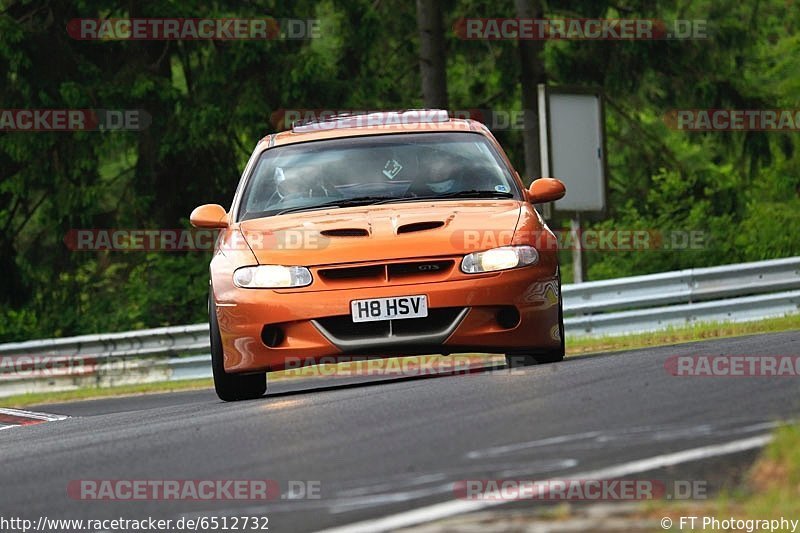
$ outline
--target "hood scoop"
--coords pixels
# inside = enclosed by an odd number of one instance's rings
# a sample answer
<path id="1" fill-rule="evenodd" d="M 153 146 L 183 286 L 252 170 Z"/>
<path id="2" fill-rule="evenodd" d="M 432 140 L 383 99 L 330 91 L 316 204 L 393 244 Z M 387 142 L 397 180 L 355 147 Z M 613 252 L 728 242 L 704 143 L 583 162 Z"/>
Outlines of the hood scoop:
<path id="1" fill-rule="evenodd" d="M 418 222 L 406 224 L 402 225 L 397 228 L 397 234 L 409 233 L 434 229 L 444 226 L 445 223 L 442 221 L 425 221 L 423 222 Z"/>
<path id="2" fill-rule="evenodd" d="M 362 237 L 370 235 L 367 229 L 361 228 L 338 228 L 336 229 L 332 229 L 320 231 L 321 235 L 328 237 Z"/>

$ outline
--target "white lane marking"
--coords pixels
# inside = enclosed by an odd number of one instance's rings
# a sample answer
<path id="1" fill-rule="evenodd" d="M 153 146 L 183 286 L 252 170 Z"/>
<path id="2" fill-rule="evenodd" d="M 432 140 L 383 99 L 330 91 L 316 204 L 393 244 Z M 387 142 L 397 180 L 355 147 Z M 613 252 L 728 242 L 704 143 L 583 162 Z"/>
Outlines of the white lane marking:
<path id="1" fill-rule="evenodd" d="M 440 485 L 427 488 L 422 488 L 415 490 L 408 490 L 401 492 L 386 493 L 342 500 L 329 507 L 330 514 L 338 514 L 371 507 L 415 500 L 431 497 L 453 491 L 453 483 L 446 483 Z"/>
<path id="2" fill-rule="evenodd" d="M 745 433 L 752 433 L 763 430 L 774 428 L 781 424 L 775 422 L 763 422 L 741 427 L 725 428 L 707 424 L 691 426 L 646 426 L 634 427 L 611 433 L 605 433 L 601 431 L 595 431 L 550 437 L 524 442 L 473 450 L 464 455 L 469 459 L 478 459 L 489 458 L 557 444 L 570 444 L 569 448 L 573 449 L 581 445 L 593 447 L 597 444 L 621 440 L 627 443 L 668 441 L 686 437 L 707 436 L 721 437 Z"/>
<path id="3" fill-rule="evenodd" d="M 571 468 L 577 466 L 580 462 L 577 460 L 572 458 L 562 459 L 552 462 L 553 468 L 548 469 L 551 471 L 556 470 L 561 470 Z M 521 474 L 520 470 L 516 469 L 508 469 L 497 472 L 497 477 L 503 478 L 517 476 Z M 543 472 L 540 469 L 539 472 Z"/>
<path id="4" fill-rule="evenodd" d="M 18 427 L 15 425 L 3 425 L 5 426 L 0 426 L 0 430 L 9 429 L 14 427 Z"/>
<path id="5" fill-rule="evenodd" d="M 760 448 L 772 440 L 772 435 L 766 434 L 721 444 L 705 446 L 657 456 L 582 473 L 569 474 L 571 479 L 613 479 L 688 462 Z M 504 501 L 490 500 L 452 500 L 380 518 L 363 521 L 324 530 L 318 533 L 354 533 L 363 532 L 368 533 L 398 529 L 448 517 L 508 503 Z M 554 480 L 539 482 L 545 486 L 551 486 Z"/>
<path id="6" fill-rule="evenodd" d="M 474 450 L 467 453 L 465 457 L 471 459 L 493 457 L 515 451 L 526 450 L 532 448 L 556 444 L 560 444 L 573 441 L 589 439 L 601 436 L 602 432 L 597 431 L 552 437 L 526 442 L 509 445 L 498 446 L 479 450 Z"/>
<path id="7" fill-rule="evenodd" d="M 395 503 L 416 500 L 454 492 L 453 482 L 418 488 L 410 488 L 449 478 L 448 474 L 440 473 L 422 476 L 416 479 L 424 479 L 423 483 L 409 483 L 402 485 L 409 488 L 405 490 L 395 490 L 391 492 L 380 492 L 398 488 L 398 486 L 387 483 L 374 490 L 376 486 L 357 488 L 358 494 L 351 491 L 338 492 L 328 506 L 329 511 L 332 515 L 347 512 L 362 508 L 373 507 Z M 527 470 L 513 469 L 500 472 L 498 477 L 529 475 L 536 472 L 542 472 L 543 463 L 539 463 Z M 577 465 L 578 461 L 574 459 L 552 460 L 545 471 L 550 471 L 569 468 Z M 485 466 L 491 466 L 491 462 Z"/>
<path id="8" fill-rule="evenodd" d="M 45 421 L 53 421 L 66 419 L 69 416 L 35 412 L 23 410 L 6 408 L 0 408 L 0 414 L 5 414 L 7 415 Z"/>
<path id="9" fill-rule="evenodd" d="M 398 484 L 389 482 L 387 483 L 380 483 L 372 485 L 355 487 L 356 488 L 342 490 L 337 493 L 337 498 L 358 497 L 371 495 L 383 491 L 390 491 L 399 487 L 412 487 L 431 483 L 446 480 L 447 476 L 445 473 L 437 472 L 438 473 L 419 475 L 401 482 Z"/>

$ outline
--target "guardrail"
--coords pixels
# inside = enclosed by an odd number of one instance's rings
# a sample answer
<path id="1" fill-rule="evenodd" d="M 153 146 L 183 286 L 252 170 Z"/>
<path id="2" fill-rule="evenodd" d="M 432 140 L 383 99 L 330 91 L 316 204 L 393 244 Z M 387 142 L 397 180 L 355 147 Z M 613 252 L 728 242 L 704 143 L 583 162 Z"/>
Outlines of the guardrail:
<path id="1" fill-rule="evenodd" d="M 649 331 L 699 322 L 751 320 L 785 315 L 800 310 L 800 257 L 684 270 L 563 286 L 565 325 L 568 335 L 602 335 L 631 333 Z"/>
<path id="2" fill-rule="evenodd" d="M 795 313 L 800 310 L 800 257 L 686 270 L 568 285 L 563 286 L 565 325 L 567 336 L 622 334 L 651 331 L 699 322 L 753 320 Z M 73 389 L 90 385 L 98 386 L 210 377 L 207 323 L 125 332 L 0 344 L 0 362 L 14 360 L 16 364 L 0 364 L 0 397 L 26 392 Z M 31 356 L 30 361 L 19 366 L 20 356 Z M 200 355 L 186 356 L 198 352 L 207 352 Z M 47 368 L 37 370 L 44 363 Z"/>

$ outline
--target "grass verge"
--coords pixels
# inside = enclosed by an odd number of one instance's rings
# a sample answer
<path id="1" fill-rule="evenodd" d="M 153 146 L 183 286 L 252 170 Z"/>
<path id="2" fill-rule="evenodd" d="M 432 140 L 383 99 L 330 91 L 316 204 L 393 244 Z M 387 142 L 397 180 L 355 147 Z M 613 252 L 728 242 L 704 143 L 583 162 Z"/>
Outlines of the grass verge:
<path id="1" fill-rule="evenodd" d="M 750 322 L 732 323 L 704 323 L 683 327 L 673 327 L 657 332 L 620 336 L 613 336 L 593 338 L 567 338 L 567 355 L 576 355 L 642 348 L 654 346 L 669 345 L 708 339 L 729 337 L 800 329 L 800 313 L 782 317 Z M 37 404 L 56 403 L 114 396 L 122 396 L 213 388 L 212 379 L 197 379 L 184 381 L 151 383 L 104 388 L 87 388 L 69 391 L 32 393 L 0 398 L 0 407 L 24 407 Z M 335 373 L 327 370 L 316 370 L 314 366 L 288 371 L 274 372 L 269 375 L 270 381 L 274 381 L 324 375 L 331 375 Z"/>
<path id="2" fill-rule="evenodd" d="M 650 518 L 670 517 L 674 523 L 672 531 L 679 531 L 680 517 L 694 516 L 698 517 L 694 530 L 702 530 L 702 518 L 730 519 L 755 521 L 789 519 L 800 519 L 800 424 L 790 424 L 774 430 L 774 440 L 766 446 L 748 472 L 741 486 L 731 490 L 724 491 L 710 500 L 698 503 L 661 501 L 648 504 L 645 515 Z M 691 528 L 684 527 L 682 531 L 692 531 Z"/>
<path id="3" fill-rule="evenodd" d="M 785 316 L 749 322 L 709 322 L 680 327 L 670 327 L 660 331 L 620 336 L 615 336 L 586 338 L 578 337 L 567 338 L 567 354 L 573 355 L 623 350 L 665 345 L 670 345 L 695 341 L 792 330 L 800 330 L 800 313 Z"/>
<path id="4" fill-rule="evenodd" d="M 105 388 L 83 388 L 74 390 L 30 393 L 11 396 L 0 398 L 0 407 L 15 408 L 20 408 L 32 405 L 77 401 L 112 396 L 129 396 L 152 393 L 160 393 L 186 390 L 205 389 L 213 387 L 213 382 L 211 378 L 188 380 L 170 382 L 159 382 L 117 386 Z"/>

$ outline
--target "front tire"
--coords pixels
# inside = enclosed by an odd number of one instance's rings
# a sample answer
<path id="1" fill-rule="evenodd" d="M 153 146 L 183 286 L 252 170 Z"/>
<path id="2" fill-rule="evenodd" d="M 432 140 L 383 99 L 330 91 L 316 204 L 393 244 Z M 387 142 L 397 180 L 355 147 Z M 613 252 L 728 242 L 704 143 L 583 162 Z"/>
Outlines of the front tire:
<path id="1" fill-rule="evenodd" d="M 565 355 L 565 342 L 563 312 L 563 303 L 561 293 L 561 280 L 559 271 L 558 280 L 558 324 L 560 340 L 560 347 L 556 349 L 550 350 L 526 353 L 506 354 L 506 363 L 509 368 L 513 368 L 520 367 L 559 362 L 563 360 Z"/>
<path id="2" fill-rule="evenodd" d="M 213 296 L 209 295 L 209 314 L 210 338 L 213 379 L 216 392 L 219 398 L 224 401 L 238 401 L 259 398 L 266 392 L 266 373 L 240 375 L 226 373 L 224 367 L 224 358 L 222 344 Z"/>

